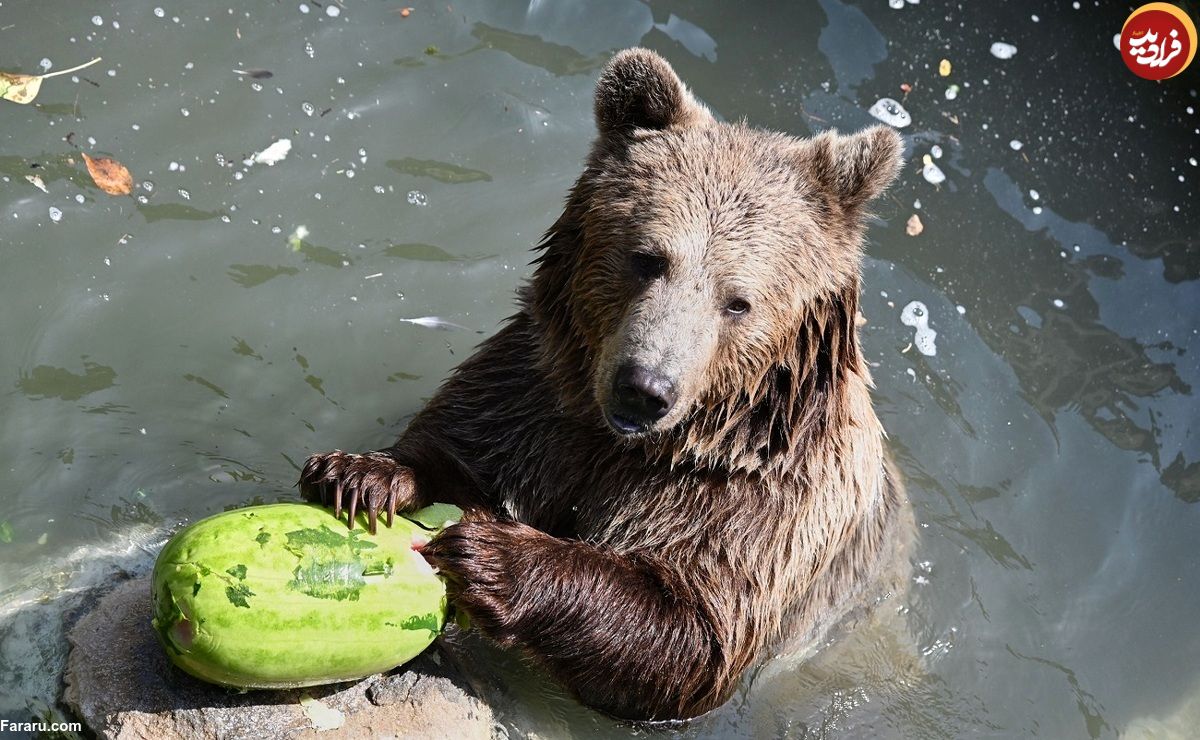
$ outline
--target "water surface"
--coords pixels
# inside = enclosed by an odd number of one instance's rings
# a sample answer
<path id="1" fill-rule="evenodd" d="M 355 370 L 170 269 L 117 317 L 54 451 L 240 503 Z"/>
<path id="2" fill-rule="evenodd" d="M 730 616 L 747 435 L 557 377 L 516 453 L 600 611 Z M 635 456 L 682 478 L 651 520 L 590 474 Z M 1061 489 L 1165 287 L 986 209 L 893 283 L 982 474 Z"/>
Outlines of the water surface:
<path id="1" fill-rule="evenodd" d="M 167 528 L 235 505 L 292 498 L 297 463 L 312 451 L 388 444 L 451 369 L 513 309 L 513 289 L 529 272 L 530 247 L 557 215 L 593 135 L 590 102 L 595 75 L 613 50 L 639 44 L 660 50 L 718 116 L 799 134 L 863 128 L 877 99 L 894 97 L 910 112 L 908 166 L 877 209 L 864 274 L 865 343 L 878 386 L 877 400 L 921 522 L 911 593 L 803 666 L 775 662 L 725 708 L 682 731 L 692 737 L 1141 737 L 1152 730 L 1183 738 L 1200 723 L 1199 441 L 1192 432 L 1200 374 L 1200 261 L 1198 72 L 1156 85 L 1127 73 L 1111 42 L 1130 8 L 1122 3 L 890 4 L 829 0 L 813 3 L 463 1 L 417 5 L 406 19 L 394 2 L 344 0 L 336 17 L 316 3 L 1 1 L 0 69 L 35 72 L 43 58 L 59 70 L 101 55 L 99 66 L 46 82 L 35 106 L 0 103 L 0 555 L 0 715 L 25 719 L 29 701 L 53 701 L 63 650 L 53 600 L 97 562 L 137 568 Z M 523 677 L 503 715 L 514 734 L 593 736 L 624 732 Z M 139 183 L 133 198 L 100 193 L 80 164 L 81 151 L 119 158 Z M 920 300 L 937 354 L 923 354 L 901 312 Z M 274 167 L 242 161 L 284 137 L 294 146 Z M 945 181 L 935 187 L 922 176 L 922 159 L 938 146 Z M 988 52 L 996 40 L 1018 47 L 1007 61 Z M 915 212 L 925 231 L 908 237 L 904 224 Z M 937 76 L 942 57 L 953 62 L 949 79 Z"/>

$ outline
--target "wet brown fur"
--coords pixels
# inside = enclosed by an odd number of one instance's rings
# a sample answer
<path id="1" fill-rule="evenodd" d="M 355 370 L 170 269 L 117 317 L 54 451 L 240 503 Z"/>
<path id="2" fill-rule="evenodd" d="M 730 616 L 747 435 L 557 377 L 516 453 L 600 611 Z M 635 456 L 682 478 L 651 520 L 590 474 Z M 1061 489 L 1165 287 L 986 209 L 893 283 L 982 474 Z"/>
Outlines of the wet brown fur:
<path id="1" fill-rule="evenodd" d="M 520 295 L 521 310 L 457 370 L 392 448 L 367 456 L 335 452 L 310 457 L 300 483 L 308 495 L 371 508 L 413 508 L 435 500 L 456 502 L 470 510 L 468 521 L 448 529 L 424 550 L 427 557 L 451 579 L 453 600 L 488 637 L 527 652 L 587 704 L 622 718 L 661 719 L 693 717 L 725 702 L 745 670 L 788 638 L 815 637 L 856 600 L 888 558 L 905 501 L 885 459 L 882 430 L 868 398 L 871 383 L 855 330 L 865 205 L 894 178 L 902 156 L 899 136 L 881 127 L 850 137 L 828 133 L 808 141 L 712 120 L 657 54 L 631 49 L 612 60 L 597 86 L 596 115 L 600 134 L 561 216 L 544 238 L 534 277 Z M 611 431 L 601 412 L 615 356 L 669 343 L 661 324 L 688 335 L 685 351 L 672 344 L 683 400 L 661 429 L 629 439 Z M 661 285 L 642 286 L 628 276 L 629 252 L 658 249 L 672 267 Z M 736 322 L 720 312 L 728 290 L 750 297 L 751 312 Z M 671 281 L 690 281 L 686 307 L 676 304 Z"/>

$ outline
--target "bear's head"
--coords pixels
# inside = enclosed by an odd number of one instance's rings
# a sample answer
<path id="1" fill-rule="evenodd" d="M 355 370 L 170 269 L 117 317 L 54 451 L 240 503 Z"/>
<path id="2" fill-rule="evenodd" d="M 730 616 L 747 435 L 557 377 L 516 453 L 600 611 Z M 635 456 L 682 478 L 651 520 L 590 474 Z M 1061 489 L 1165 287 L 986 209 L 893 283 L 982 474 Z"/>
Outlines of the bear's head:
<path id="1" fill-rule="evenodd" d="M 615 435 L 672 450 L 671 455 L 719 456 L 742 467 L 759 465 L 782 448 L 795 448 L 802 428 L 817 422 L 836 393 L 840 373 L 860 371 L 855 324 L 866 205 L 894 179 L 902 163 L 903 144 L 898 134 L 882 125 L 848 137 L 830 131 L 808 140 L 719 122 L 696 100 L 664 59 L 645 49 L 617 53 L 601 74 L 594 101 L 598 134 L 586 168 L 570 194 L 564 214 L 546 236 L 528 300 L 544 331 L 543 360 L 562 391 L 564 403 L 603 421 Z"/>

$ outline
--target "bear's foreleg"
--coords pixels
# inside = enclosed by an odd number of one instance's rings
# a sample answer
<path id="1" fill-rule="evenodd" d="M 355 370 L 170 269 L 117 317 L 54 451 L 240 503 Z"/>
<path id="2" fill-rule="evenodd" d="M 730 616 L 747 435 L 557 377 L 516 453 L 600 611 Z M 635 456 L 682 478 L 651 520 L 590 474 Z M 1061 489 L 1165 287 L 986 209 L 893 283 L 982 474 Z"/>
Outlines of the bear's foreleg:
<path id="1" fill-rule="evenodd" d="M 705 587 L 710 594 L 724 591 L 695 572 L 688 583 L 652 555 L 620 553 L 581 541 L 555 538 L 526 525 L 509 521 L 462 522 L 445 530 L 421 551 L 448 578 L 453 602 L 469 614 L 473 626 L 498 643 L 523 648 L 588 705 L 619 718 L 637 720 L 662 720 L 694 717 L 725 702 L 754 654 L 733 641 L 731 630 L 718 630 L 719 612 L 700 595 Z"/>

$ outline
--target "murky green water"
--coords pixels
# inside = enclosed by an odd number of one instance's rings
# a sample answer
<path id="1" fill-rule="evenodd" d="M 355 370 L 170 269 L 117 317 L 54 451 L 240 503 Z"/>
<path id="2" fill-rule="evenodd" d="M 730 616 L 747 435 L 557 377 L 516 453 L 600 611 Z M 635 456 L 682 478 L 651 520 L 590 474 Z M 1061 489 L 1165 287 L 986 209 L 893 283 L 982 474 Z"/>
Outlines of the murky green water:
<path id="1" fill-rule="evenodd" d="M 1200 376 L 1199 67 L 1163 85 L 1127 73 L 1111 43 L 1130 7 L 1123 3 L 983 4 L 802 3 L 469 1 L 418 5 L 407 19 L 385 0 L 346 0 L 335 18 L 317 3 L 99 2 L 0 0 L 0 69 L 36 72 L 43 57 L 59 70 L 101 55 L 99 66 L 45 83 L 36 106 L 0 105 L 0 606 L 0 715 L 25 719 L 28 699 L 52 699 L 63 646 L 54 626 L 54 596 L 90 565 L 142 563 L 165 527 L 237 504 L 293 497 L 297 463 L 311 450 L 376 447 L 390 441 L 451 368 L 508 313 L 537 237 L 554 219 L 591 138 L 590 91 L 609 51 L 638 43 L 661 50 L 717 114 L 799 134 L 865 126 L 877 98 L 908 96 L 910 165 L 879 211 L 865 272 L 865 338 L 879 387 L 878 404 L 910 486 L 921 527 L 912 594 L 897 605 L 908 642 L 866 625 L 801 669 L 777 662 L 725 708 L 688 729 L 694 736 L 890 737 L 1136 737 L 1151 728 L 1184 738 L 1200 723 L 1200 441 L 1193 433 Z M 505 717 L 516 733 L 607 734 L 614 728 L 536 688 L 516 687 Z M 90 183 L 79 152 L 114 156 L 134 172 L 136 197 L 109 197 Z M 925 304 L 937 355 L 921 355 L 900 312 L 914 299 Z M 294 145 L 280 164 L 241 164 L 282 137 Z M 935 187 L 921 176 L 921 159 L 938 145 L 946 181 Z M 1016 44 L 1017 56 L 1003 61 L 988 53 L 994 40 Z M 907 237 L 904 224 L 916 212 L 924 233 Z M 936 75 L 941 57 L 954 63 L 950 79 Z"/>

